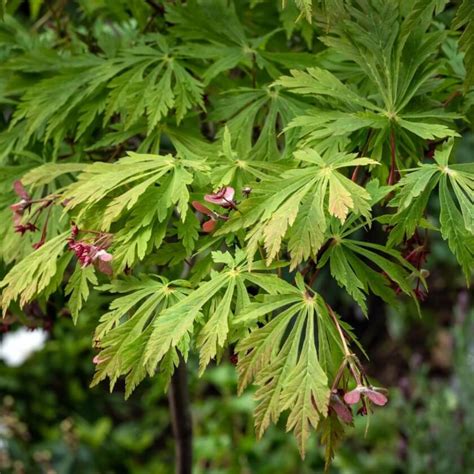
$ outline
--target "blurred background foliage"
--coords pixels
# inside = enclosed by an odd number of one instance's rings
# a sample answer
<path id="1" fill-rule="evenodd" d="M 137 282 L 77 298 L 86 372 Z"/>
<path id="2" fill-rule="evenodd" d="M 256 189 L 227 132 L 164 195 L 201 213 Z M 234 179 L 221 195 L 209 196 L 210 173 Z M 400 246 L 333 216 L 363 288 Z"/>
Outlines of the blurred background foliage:
<path id="1" fill-rule="evenodd" d="M 405 473 L 464 474 L 474 472 L 474 311 L 458 267 L 446 246 L 434 240 L 428 262 L 431 293 L 424 305 L 423 318 L 419 319 L 408 306 L 396 312 L 375 302 L 370 306 L 369 324 L 336 286 L 326 289 L 340 314 L 354 327 L 371 358 L 366 364 L 367 372 L 390 390 L 390 404 L 369 417 L 358 417 L 347 441 L 339 449 L 330 472 L 336 474 Z M 166 396 L 158 379 L 145 380 L 126 403 L 119 388 L 110 395 L 105 384 L 90 390 L 89 385 L 94 370 L 91 340 L 103 299 L 95 295 L 81 315 L 78 325 L 74 327 L 68 314 L 51 310 L 45 319 L 33 305 L 28 308 L 23 323 L 31 328 L 42 327 L 49 333 L 44 348 L 33 354 L 19 367 L 10 367 L 0 360 L 0 473 L 94 474 L 119 473 L 172 473 L 174 449 Z M 290 474 L 323 472 L 323 455 L 316 436 L 305 460 L 301 462 L 294 438 L 285 434 L 283 425 L 271 428 L 260 442 L 255 439 L 252 416 L 253 404 L 251 391 L 236 398 L 236 372 L 229 354 L 220 366 L 211 368 L 201 379 L 197 378 L 197 360 L 190 360 L 190 388 L 193 418 L 195 473 L 269 473 Z M 122 25 L 124 41 L 147 26 L 148 8 L 142 0 L 108 2 L 81 0 L 85 18 L 95 18 L 98 36 L 103 50 L 117 47 L 111 40 L 111 34 L 100 20 L 105 8 Z M 474 134 L 466 134 L 458 147 L 459 161 L 472 161 Z M 38 23 L 48 21 L 41 15 L 44 1 L 31 0 L 25 13 Z M 5 332 L 14 332 L 20 325 L 3 322 L 0 326 Z M 18 0 L 10 0 L 6 11 L 15 12 L 22 3 Z M 309 41 L 307 26 L 300 22 L 301 37 Z M 64 301 L 51 301 L 55 308 L 64 308 Z M 130 23 L 130 12 L 139 26 Z"/>

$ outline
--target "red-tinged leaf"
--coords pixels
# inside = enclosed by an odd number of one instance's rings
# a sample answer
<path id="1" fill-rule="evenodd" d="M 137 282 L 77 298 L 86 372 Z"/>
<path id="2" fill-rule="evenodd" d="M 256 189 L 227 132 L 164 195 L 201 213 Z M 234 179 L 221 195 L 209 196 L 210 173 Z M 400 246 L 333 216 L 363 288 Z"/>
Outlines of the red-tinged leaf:
<path id="1" fill-rule="evenodd" d="M 212 219 L 207 221 L 202 224 L 202 230 L 207 233 L 210 233 L 214 231 L 217 224 L 217 221 Z"/>

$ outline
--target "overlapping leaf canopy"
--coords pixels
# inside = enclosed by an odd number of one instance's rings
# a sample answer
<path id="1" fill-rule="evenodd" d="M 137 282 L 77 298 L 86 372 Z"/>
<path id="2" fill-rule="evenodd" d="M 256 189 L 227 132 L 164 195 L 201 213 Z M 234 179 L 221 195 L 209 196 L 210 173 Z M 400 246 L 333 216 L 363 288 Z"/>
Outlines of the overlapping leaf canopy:
<path id="1" fill-rule="evenodd" d="M 55 295 L 66 295 L 74 321 L 96 289 L 112 298 L 96 329 L 95 342 L 99 349 L 94 384 L 108 377 L 112 388 L 119 377 L 125 376 L 127 397 L 147 374 L 161 376 L 166 386 L 181 356 L 198 353 L 201 374 L 210 362 L 233 350 L 238 354 L 239 390 L 252 383 L 257 386 L 256 428 L 259 436 L 286 411 L 288 430 L 294 430 L 303 456 L 311 429 L 320 429 L 330 458 L 344 427 L 329 407 L 331 393 L 349 380 L 336 374 L 348 361 L 347 344 L 356 342 L 351 331 L 327 304 L 321 277 L 333 280 L 367 314 L 367 296 L 372 294 L 393 306 L 401 294 L 416 300 L 415 288 L 430 286 L 421 267 L 406 259 L 405 248 L 422 230 L 446 240 L 469 284 L 474 262 L 474 165 L 456 162 L 455 138 L 467 129 L 472 105 L 472 2 L 464 0 L 456 15 L 455 27 L 465 29 L 450 36 L 441 14 L 445 1 L 349 0 L 266 2 L 211 0 L 166 3 L 155 10 L 146 2 L 104 2 L 101 8 L 80 0 L 72 6 L 89 20 L 77 26 L 72 15 L 68 29 L 57 31 L 48 24 L 36 31 L 8 14 L 0 25 L 0 100 L 5 108 L 0 129 L 1 192 L 0 237 L 4 243 L 0 255 L 10 266 L 1 283 L 3 312 L 14 311 L 35 299 L 43 303 Z M 81 232 L 107 239 L 114 274 L 110 282 L 92 266 L 80 266 L 70 250 L 72 224 Z M 13 233 L 10 205 L 19 200 L 12 187 L 20 177 L 32 196 L 22 223 L 37 212 L 45 243 L 33 251 L 30 237 Z M 232 187 L 236 194 L 229 206 L 207 203 L 204 197 L 225 186 Z M 464 53 L 465 69 L 449 69 L 461 57 L 456 44 Z M 203 232 L 203 220 L 213 219 L 214 232 Z M 46 198 L 50 211 L 40 209 Z"/>

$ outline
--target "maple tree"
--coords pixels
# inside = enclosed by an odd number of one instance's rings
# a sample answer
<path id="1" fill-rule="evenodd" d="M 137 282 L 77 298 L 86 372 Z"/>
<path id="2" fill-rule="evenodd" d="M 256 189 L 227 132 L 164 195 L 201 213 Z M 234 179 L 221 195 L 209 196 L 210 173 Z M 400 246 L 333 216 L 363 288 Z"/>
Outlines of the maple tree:
<path id="1" fill-rule="evenodd" d="M 367 315 L 367 297 L 372 294 L 394 307 L 400 298 L 412 298 L 415 310 L 430 291 L 424 264 L 431 234 L 438 232 L 456 258 L 469 285 L 474 261 L 474 164 L 455 162 L 456 137 L 470 127 L 474 102 L 474 6 L 471 0 L 463 0 L 457 8 L 444 0 L 260 1 L 190 0 L 186 2 L 92 2 L 80 0 L 39 17 L 43 2 L 30 2 L 31 26 L 4 0 L 0 28 L 1 67 L 0 94 L 4 113 L 0 138 L 1 184 L 0 255 L 8 269 L 0 283 L 3 314 L 15 315 L 32 300 L 44 306 L 57 294 L 63 297 L 75 321 L 92 291 L 109 295 L 110 306 L 99 319 L 93 343 L 97 346 L 95 385 L 108 377 L 112 389 L 120 376 L 125 378 L 127 398 L 147 375 L 161 378 L 166 388 L 177 367 L 184 365 L 190 354 L 198 354 L 201 374 L 211 361 L 230 353 L 235 357 L 241 393 L 250 383 L 256 386 L 255 424 L 257 437 L 286 412 L 288 429 L 295 433 L 303 457 L 312 430 L 319 430 L 329 463 L 347 425 L 353 422 L 352 404 L 363 414 L 388 402 L 384 389 L 373 387 L 359 359 L 366 356 L 352 329 L 325 299 L 325 279 L 334 280 Z M 373 227 L 384 229 L 384 241 L 371 239 Z M 436 213 L 429 204 L 435 198 L 440 202 Z"/>

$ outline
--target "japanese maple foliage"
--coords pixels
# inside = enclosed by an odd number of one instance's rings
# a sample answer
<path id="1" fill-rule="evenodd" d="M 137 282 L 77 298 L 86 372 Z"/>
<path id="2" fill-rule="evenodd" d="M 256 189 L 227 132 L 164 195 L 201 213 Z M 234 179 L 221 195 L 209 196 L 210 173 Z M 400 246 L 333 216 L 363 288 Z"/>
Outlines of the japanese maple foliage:
<path id="1" fill-rule="evenodd" d="M 112 388 L 120 376 L 125 378 L 127 398 L 146 375 L 162 378 L 166 387 L 179 361 L 197 353 L 202 374 L 210 362 L 232 357 L 239 377 L 239 393 L 251 384 L 256 386 L 255 428 L 259 437 L 285 413 L 287 430 L 293 431 L 304 457 L 311 431 L 319 429 L 329 463 L 337 443 L 355 415 L 366 415 L 390 402 L 386 390 L 372 386 L 361 361 L 365 355 L 349 325 L 330 303 L 325 288 L 332 279 L 367 316 L 369 295 L 395 307 L 401 298 L 412 299 L 414 312 L 431 293 L 426 265 L 430 257 L 430 237 L 439 233 L 458 262 L 468 285 L 474 263 L 474 164 L 455 162 L 456 139 L 469 127 L 474 102 L 473 11 L 470 0 L 464 0 L 458 8 L 440 0 L 348 0 L 302 1 L 192 0 L 185 2 L 94 2 L 78 0 L 53 17 L 25 19 L 17 5 L 2 2 L 0 95 L 3 113 L 0 136 L 1 185 L 0 254 L 8 269 L 0 283 L 3 314 L 12 317 L 31 301 L 44 305 L 58 294 L 65 295 L 74 321 L 92 292 L 104 292 L 112 302 L 98 320 L 93 342 L 96 348 L 94 385 L 108 377 Z"/>

